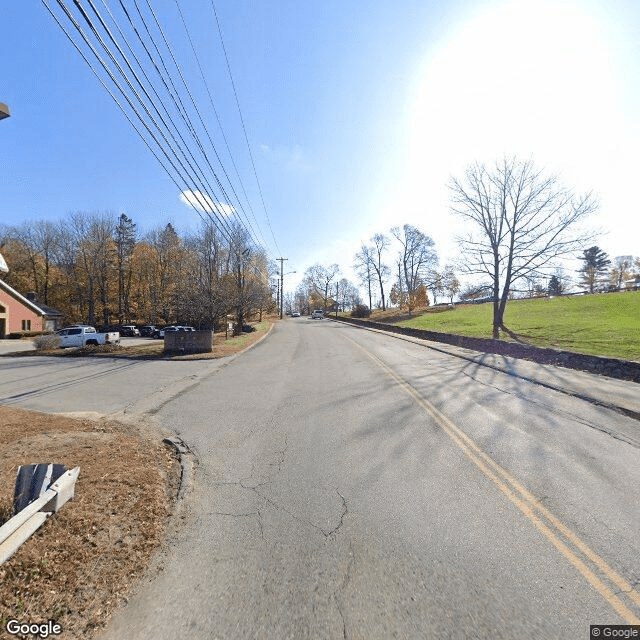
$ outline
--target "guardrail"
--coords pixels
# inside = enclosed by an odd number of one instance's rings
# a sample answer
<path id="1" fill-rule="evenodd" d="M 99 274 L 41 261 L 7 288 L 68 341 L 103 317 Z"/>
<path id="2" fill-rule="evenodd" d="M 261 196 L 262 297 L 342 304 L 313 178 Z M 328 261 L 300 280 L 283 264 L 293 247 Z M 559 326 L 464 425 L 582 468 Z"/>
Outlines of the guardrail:
<path id="1" fill-rule="evenodd" d="M 76 467 L 61 475 L 56 481 L 37 498 L 22 509 L 13 517 L 0 527 L 0 565 L 10 558 L 18 549 L 48 518 L 59 510 L 66 502 L 74 497 L 75 485 L 81 467 Z"/>

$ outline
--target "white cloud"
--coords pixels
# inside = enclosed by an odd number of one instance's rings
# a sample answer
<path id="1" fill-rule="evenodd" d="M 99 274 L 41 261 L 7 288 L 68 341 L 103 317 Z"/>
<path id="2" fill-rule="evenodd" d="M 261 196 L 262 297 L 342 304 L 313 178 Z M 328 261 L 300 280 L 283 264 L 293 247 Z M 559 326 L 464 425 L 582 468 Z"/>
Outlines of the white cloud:
<path id="1" fill-rule="evenodd" d="M 186 205 L 194 208 L 199 212 L 228 217 L 232 216 L 236 211 L 234 207 L 228 204 L 214 201 L 210 196 L 197 190 L 187 190 L 180 193 L 180 200 Z"/>

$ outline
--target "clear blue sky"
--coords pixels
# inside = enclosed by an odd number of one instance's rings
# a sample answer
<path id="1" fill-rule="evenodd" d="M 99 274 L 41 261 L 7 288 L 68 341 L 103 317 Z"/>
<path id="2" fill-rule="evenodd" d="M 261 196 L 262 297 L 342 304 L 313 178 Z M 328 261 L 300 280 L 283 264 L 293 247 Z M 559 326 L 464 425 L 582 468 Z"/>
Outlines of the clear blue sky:
<path id="1" fill-rule="evenodd" d="M 640 254 L 636 185 L 640 134 L 640 5 L 632 0 L 556 0 L 450 1 L 408 0 L 353 2 L 328 0 L 324 2 L 217 0 L 216 5 L 269 217 L 280 252 L 275 247 L 255 183 L 224 62 L 210 0 L 180 2 L 224 127 L 270 255 L 290 258 L 285 267 L 300 273 L 287 279 L 291 287 L 312 262 L 338 262 L 348 277 L 354 251 L 375 232 L 410 222 L 434 237 L 443 261 L 455 255 L 452 239 L 458 229 L 448 214 L 447 178 L 476 160 L 490 161 L 505 154 L 518 154 L 561 174 L 567 184 L 579 191 L 594 190 L 602 205 L 594 224 L 611 231 L 597 243 L 612 255 Z M 1 11 L 0 101 L 8 104 L 13 115 L 0 123 L 0 222 L 14 224 L 33 219 L 58 219 L 73 211 L 109 211 L 129 214 L 143 231 L 168 221 L 183 229 L 196 226 L 199 217 L 180 199 L 181 195 L 39 1 L 6 2 Z M 173 0 L 152 1 L 214 138 L 221 145 L 219 133 Z"/>

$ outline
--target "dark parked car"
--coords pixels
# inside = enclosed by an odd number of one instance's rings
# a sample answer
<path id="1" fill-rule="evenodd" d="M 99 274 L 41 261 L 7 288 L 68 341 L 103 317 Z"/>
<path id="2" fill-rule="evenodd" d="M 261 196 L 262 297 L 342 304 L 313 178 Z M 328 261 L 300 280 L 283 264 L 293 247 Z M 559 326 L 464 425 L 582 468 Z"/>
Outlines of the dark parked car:
<path id="1" fill-rule="evenodd" d="M 141 336 L 151 337 L 157 328 L 153 325 L 146 325 L 141 327 L 140 327 L 139 331 Z"/>
<path id="2" fill-rule="evenodd" d="M 120 326 L 120 332 L 121 336 L 132 337 L 136 337 L 140 335 L 139 330 L 135 326 L 131 325 Z"/>

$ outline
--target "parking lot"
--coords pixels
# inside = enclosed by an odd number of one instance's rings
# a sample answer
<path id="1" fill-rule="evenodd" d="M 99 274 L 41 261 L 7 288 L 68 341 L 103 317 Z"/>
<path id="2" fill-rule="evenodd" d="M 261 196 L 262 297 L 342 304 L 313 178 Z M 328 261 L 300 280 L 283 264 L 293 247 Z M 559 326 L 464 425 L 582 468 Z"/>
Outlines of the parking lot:
<path id="1" fill-rule="evenodd" d="M 0 340 L 0 355 L 19 352 L 32 351 L 34 347 L 32 339 L 22 339 L 18 340 L 12 339 Z M 121 337 L 121 341 L 120 344 L 124 346 L 134 346 L 144 344 L 151 342 L 156 342 L 156 340 L 148 337 Z"/>

